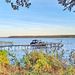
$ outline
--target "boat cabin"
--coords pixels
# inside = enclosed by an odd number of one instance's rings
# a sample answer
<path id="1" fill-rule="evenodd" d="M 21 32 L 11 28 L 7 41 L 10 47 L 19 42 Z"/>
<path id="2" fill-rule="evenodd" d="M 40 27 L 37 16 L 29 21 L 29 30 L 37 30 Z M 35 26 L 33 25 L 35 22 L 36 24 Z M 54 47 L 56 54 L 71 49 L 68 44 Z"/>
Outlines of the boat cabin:
<path id="1" fill-rule="evenodd" d="M 47 44 L 45 43 L 40 40 L 31 40 L 33 41 L 29 44 L 32 45 L 42 45 L 42 46 Z"/>

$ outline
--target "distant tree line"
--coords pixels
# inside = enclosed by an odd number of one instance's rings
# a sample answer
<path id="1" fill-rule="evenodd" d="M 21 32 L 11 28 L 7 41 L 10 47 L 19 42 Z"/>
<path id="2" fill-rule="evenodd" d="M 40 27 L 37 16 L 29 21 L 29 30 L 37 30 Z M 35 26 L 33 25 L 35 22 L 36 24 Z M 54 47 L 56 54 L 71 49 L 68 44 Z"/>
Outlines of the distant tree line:
<path id="1" fill-rule="evenodd" d="M 47 35 L 44 35 L 40 36 L 10 36 L 7 38 L 75 38 L 75 35 L 53 35 L 55 36 Z"/>
<path id="2" fill-rule="evenodd" d="M 13 0 L 6 0 L 6 2 L 11 4 L 11 7 L 15 10 L 19 10 L 19 6 L 25 7 L 24 6 L 28 8 L 30 8 L 28 7 L 32 4 L 27 2 L 29 2 L 29 0 L 15 0 L 16 2 L 15 1 L 16 4 L 13 3 Z M 58 0 L 58 3 L 62 5 L 63 7 L 64 5 L 64 10 L 68 9 L 70 12 L 71 10 L 75 5 L 75 0 Z M 74 11 L 75 13 L 75 10 Z"/>

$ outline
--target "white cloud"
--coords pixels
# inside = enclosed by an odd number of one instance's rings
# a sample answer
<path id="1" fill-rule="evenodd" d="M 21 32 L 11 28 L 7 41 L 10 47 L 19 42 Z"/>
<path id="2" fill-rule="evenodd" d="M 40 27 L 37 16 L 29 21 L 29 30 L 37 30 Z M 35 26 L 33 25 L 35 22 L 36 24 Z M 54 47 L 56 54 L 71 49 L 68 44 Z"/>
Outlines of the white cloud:
<path id="1" fill-rule="evenodd" d="M 18 36 L 23 35 L 65 35 L 70 34 L 68 35 L 72 34 L 75 34 L 75 27 L 71 26 L 67 26 L 69 27 L 63 25 L 51 24 L 42 23 L 36 22 L 30 22 L 18 21 L 14 21 L 13 23 L 10 21 L 5 23 L 8 25 L 0 25 L 0 36 L 5 36 L 16 35 L 20 35 Z"/>

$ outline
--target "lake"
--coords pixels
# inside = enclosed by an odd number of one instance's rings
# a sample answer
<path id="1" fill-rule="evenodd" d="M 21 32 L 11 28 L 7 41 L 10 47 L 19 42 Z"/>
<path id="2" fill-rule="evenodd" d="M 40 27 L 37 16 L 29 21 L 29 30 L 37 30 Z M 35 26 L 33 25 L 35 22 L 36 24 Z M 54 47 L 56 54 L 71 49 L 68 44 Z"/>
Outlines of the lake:
<path id="1" fill-rule="evenodd" d="M 62 39 L 63 48 L 62 46 L 62 48 L 66 51 L 67 50 L 72 51 L 70 50 L 75 49 L 75 38 L 0 38 L 0 41 L 13 42 L 13 45 L 23 45 L 30 44 L 32 40 L 37 39 L 37 40 L 41 40 L 45 42 L 49 42 L 47 43 L 52 42 L 56 43 L 61 42 Z M 22 58 L 22 56 L 26 53 L 23 51 L 14 51 L 10 52 L 16 54 L 17 58 Z M 65 54 L 65 57 L 68 57 L 68 54 Z"/>
<path id="2" fill-rule="evenodd" d="M 68 50 L 75 49 L 75 38 L 0 38 L 0 41 L 13 42 L 14 45 L 23 45 L 30 44 L 32 40 L 37 39 L 37 40 L 41 40 L 45 42 L 52 42 L 56 43 L 61 42 L 62 39 L 62 44 L 64 45 L 63 48 L 67 50 L 70 49 Z"/>

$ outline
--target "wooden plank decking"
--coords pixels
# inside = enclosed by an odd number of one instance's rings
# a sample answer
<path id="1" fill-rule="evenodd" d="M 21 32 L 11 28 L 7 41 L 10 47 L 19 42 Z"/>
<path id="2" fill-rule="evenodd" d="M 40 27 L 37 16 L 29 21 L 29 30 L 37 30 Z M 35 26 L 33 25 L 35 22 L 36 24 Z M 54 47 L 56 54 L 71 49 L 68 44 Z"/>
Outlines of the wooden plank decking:
<path id="1" fill-rule="evenodd" d="M 28 44 L 30 45 L 1 45 L 0 47 L 16 47 L 23 46 L 25 47 L 28 46 L 26 47 L 31 46 L 43 46 L 41 45 L 32 45 Z M 46 43 L 46 46 L 50 45 L 51 46 L 58 46 L 62 43 Z"/>

